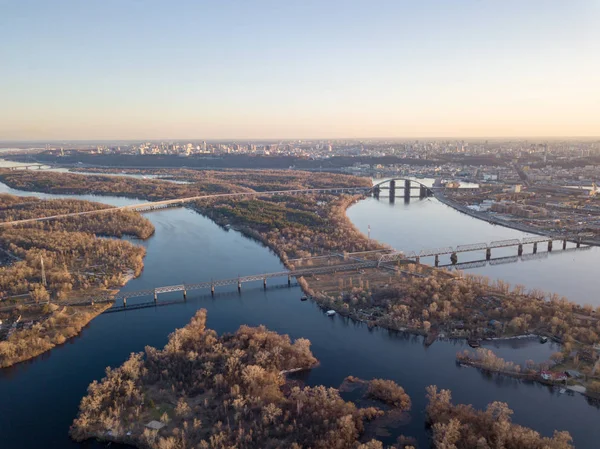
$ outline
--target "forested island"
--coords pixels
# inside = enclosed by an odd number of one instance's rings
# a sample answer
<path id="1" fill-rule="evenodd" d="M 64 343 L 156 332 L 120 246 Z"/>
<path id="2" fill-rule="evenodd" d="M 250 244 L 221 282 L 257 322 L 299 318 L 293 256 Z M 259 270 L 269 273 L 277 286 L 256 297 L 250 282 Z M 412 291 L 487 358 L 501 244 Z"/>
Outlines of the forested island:
<path id="1" fill-rule="evenodd" d="M 307 387 L 285 378 L 286 372 L 310 369 L 318 363 L 310 350 L 310 342 L 305 339 L 290 340 L 288 336 L 269 331 L 263 327 L 241 326 L 237 332 L 220 336 L 206 327 L 206 310 L 199 310 L 187 326 L 172 333 L 164 349 L 146 348 L 144 353 L 133 354 L 121 367 L 107 370 L 104 380 L 89 385 L 87 396 L 81 401 L 79 414 L 71 429 L 71 436 L 79 441 L 94 437 L 102 440 L 122 442 L 155 449 L 192 447 L 204 449 L 254 448 L 374 449 L 383 447 L 380 441 L 361 441 L 368 423 L 392 411 L 407 412 L 410 408 L 410 399 L 401 387 L 391 381 L 371 381 L 368 396 L 382 406 L 359 407 L 342 399 L 338 390 L 321 386 Z"/>
<path id="2" fill-rule="evenodd" d="M 0 274 L 0 367 L 5 367 L 38 355 L 78 334 L 87 323 L 111 304 L 90 304 L 89 298 L 101 295 L 109 297 L 130 278 L 139 275 L 143 267 L 144 248 L 116 238 L 127 234 L 144 240 L 154 233 L 154 226 L 139 214 L 131 211 L 121 211 L 110 214 L 77 216 L 59 220 L 34 222 L 13 226 L 0 226 L 0 251 L 1 255 Z M 76 200 L 49 200 L 0 194 L 0 222 L 44 216 L 108 208 L 108 205 Z"/>

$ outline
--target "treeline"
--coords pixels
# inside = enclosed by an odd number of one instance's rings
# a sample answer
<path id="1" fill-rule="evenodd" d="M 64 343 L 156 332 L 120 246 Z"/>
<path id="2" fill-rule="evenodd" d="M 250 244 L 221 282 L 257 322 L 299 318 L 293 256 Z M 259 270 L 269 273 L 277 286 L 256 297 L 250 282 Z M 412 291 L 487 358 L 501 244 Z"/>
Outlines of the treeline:
<path id="1" fill-rule="evenodd" d="M 432 431 L 432 444 L 435 449 L 493 449 L 497 448 L 510 449 L 570 449 L 574 448 L 570 434 L 564 431 L 555 431 L 552 438 L 542 437 L 538 432 L 523 426 L 514 423 L 510 420 L 513 412 L 505 402 L 494 402 L 488 405 L 485 411 L 477 411 L 470 405 L 454 405 L 451 401 L 451 392 L 447 390 L 440 390 L 435 386 L 428 386 L 427 391 L 428 404 L 426 409 L 428 422 Z"/>
<path id="2" fill-rule="evenodd" d="M 325 173 L 319 173 L 295 170 L 237 170 L 233 169 L 215 170 L 166 169 L 128 169 L 122 170 L 118 168 L 81 168 L 77 172 L 122 174 L 124 170 L 127 174 L 160 176 L 165 179 L 190 182 L 205 182 L 211 180 L 215 183 L 223 182 L 238 186 L 250 188 L 257 191 L 311 188 L 346 187 L 370 187 L 373 183 L 367 178 L 343 174 Z"/>
<path id="3" fill-rule="evenodd" d="M 133 354 L 120 368 L 108 369 L 102 382 L 93 382 L 88 389 L 88 395 L 82 399 L 78 416 L 71 428 L 71 436 L 79 441 L 95 437 L 157 449 L 191 447 L 206 449 L 261 448 L 370 449 L 383 448 L 379 441 L 360 444 L 359 439 L 364 430 L 365 422 L 385 413 L 374 407 L 359 409 L 353 403 L 344 401 L 336 389 L 322 387 L 300 387 L 286 382 L 283 371 L 313 367 L 317 362 L 310 350 L 310 341 L 301 338 L 292 343 L 289 337 L 276 334 L 262 327 L 254 328 L 243 326 L 235 333 L 218 337 L 215 332 L 206 328 L 206 311 L 201 309 L 187 326 L 172 333 L 163 350 L 147 347 L 145 353 Z M 153 419 L 158 420 L 165 426 L 159 430 L 152 430 L 143 426 Z"/>

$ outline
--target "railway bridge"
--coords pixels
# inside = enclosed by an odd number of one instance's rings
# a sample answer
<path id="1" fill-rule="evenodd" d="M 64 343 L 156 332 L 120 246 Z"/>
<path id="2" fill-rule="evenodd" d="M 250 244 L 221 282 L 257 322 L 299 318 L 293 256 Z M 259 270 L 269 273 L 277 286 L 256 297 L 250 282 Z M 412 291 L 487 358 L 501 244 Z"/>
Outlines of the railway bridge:
<path id="1" fill-rule="evenodd" d="M 157 303 L 159 294 L 175 292 L 182 292 L 183 298 L 186 299 L 188 291 L 205 289 L 209 289 L 213 296 L 217 287 L 233 285 L 237 285 L 238 292 L 241 292 L 243 283 L 262 281 L 264 290 L 267 288 L 267 280 L 275 278 L 287 278 L 287 285 L 291 286 L 292 282 L 292 278 L 339 272 L 356 271 L 367 268 L 376 268 L 378 264 L 377 260 L 355 259 L 355 263 L 341 264 L 311 268 L 290 270 L 246 276 L 240 276 L 233 278 L 207 281 L 189 284 L 181 284 L 157 287 L 152 289 L 133 291 L 124 291 L 120 292 L 114 297 L 106 297 L 96 298 L 94 302 L 99 303 L 103 302 L 122 301 L 122 307 L 126 308 L 128 299 L 133 298 L 154 296 L 154 303 Z"/>
<path id="2" fill-rule="evenodd" d="M 439 267 L 440 256 L 445 255 L 450 255 L 450 260 L 453 265 L 457 264 L 459 254 L 468 252 L 485 251 L 485 260 L 489 261 L 492 257 L 492 250 L 500 248 L 508 248 L 513 247 L 517 249 L 517 256 L 522 256 L 524 252 L 524 245 L 532 245 L 532 253 L 537 254 L 539 244 L 546 244 L 548 253 L 552 251 L 554 242 L 561 242 L 563 251 L 567 249 L 567 242 L 572 242 L 576 244 L 576 248 L 580 248 L 582 243 L 582 237 L 578 235 L 565 235 L 561 236 L 539 236 L 525 237 L 521 239 L 512 239 L 496 241 L 467 244 L 459 245 L 455 247 L 444 247 L 425 249 L 418 252 L 390 252 L 379 257 L 378 266 L 382 264 L 402 260 L 413 260 L 419 264 L 422 258 L 430 257 L 434 257 L 434 265 Z"/>

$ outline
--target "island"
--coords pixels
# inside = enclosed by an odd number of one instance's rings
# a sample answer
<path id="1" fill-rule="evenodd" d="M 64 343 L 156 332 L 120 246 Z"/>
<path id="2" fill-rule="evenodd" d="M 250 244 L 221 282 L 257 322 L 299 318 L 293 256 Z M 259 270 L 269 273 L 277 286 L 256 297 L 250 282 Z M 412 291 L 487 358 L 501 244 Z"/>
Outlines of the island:
<path id="1" fill-rule="evenodd" d="M 317 448 L 321 449 L 340 448 L 373 449 L 382 448 L 381 442 L 374 440 L 362 441 L 367 423 L 393 411 L 407 412 L 410 408 L 410 399 L 401 387 L 390 381 L 374 381 L 369 388 L 369 399 L 380 401 L 381 406 L 358 407 L 353 403 L 342 399 L 339 390 L 322 386 L 308 387 L 286 377 L 288 373 L 311 369 L 318 363 L 310 350 L 310 341 L 301 338 L 292 342 L 288 336 L 275 333 L 262 326 L 254 328 L 243 325 L 233 334 L 218 335 L 206 327 L 206 310 L 200 310 L 184 328 L 173 331 L 163 350 L 147 347 L 143 353 L 133 354 L 120 368 L 107 368 L 106 377 L 99 382 L 93 382 L 81 402 L 78 416 L 71 427 L 71 436 L 78 441 L 95 438 L 157 449 L 190 447 L 207 448 Z"/>
<path id="2" fill-rule="evenodd" d="M 36 356 L 77 335 L 90 320 L 111 306 L 111 301 L 94 303 L 93 298 L 110 299 L 127 280 L 140 274 L 143 267 L 144 247 L 119 239 L 126 234 L 143 240 L 154 233 L 154 226 L 138 213 L 131 211 L 120 211 L 115 213 L 98 216 L 93 214 L 52 221 L 38 221 L 20 225 L 0 226 L 0 367 L 6 367 Z M 37 198 L 0 194 L 0 223 L 43 216 L 103 209 L 111 206 L 91 202 L 75 200 L 41 200 Z"/>

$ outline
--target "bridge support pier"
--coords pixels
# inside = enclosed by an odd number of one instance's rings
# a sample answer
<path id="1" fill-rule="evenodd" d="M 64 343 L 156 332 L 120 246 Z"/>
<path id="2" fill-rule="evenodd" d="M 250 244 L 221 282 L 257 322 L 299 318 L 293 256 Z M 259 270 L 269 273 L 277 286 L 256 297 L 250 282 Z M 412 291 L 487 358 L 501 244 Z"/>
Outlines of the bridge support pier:
<path id="1" fill-rule="evenodd" d="M 488 262 L 491 258 L 491 248 L 488 247 L 486 250 L 486 260 L 488 260 Z"/>
<path id="2" fill-rule="evenodd" d="M 157 299 L 158 295 L 155 289 L 154 291 L 154 300 L 155 304 L 157 303 Z"/>
<path id="3" fill-rule="evenodd" d="M 288 279 L 287 281 L 288 287 L 291 287 L 291 277 L 292 276 L 288 275 Z"/>
<path id="4" fill-rule="evenodd" d="M 215 292 L 215 287 L 213 283 L 211 286 L 211 295 L 214 296 Z"/>
<path id="5" fill-rule="evenodd" d="M 267 288 L 267 280 L 265 277 L 263 280 L 263 289 L 266 290 Z"/>
<path id="6" fill-rule="evenodd" d="M 241 282 L 242 281 L 238 280 L 238 292 L 241 293 Z"/>
<path id="7" fill-rule="evenodd" d="M 123 307 L 126 308 L 127 306 L 127 299 L 125 296 L 123 299 Z"/>
<path id="8" fill-rule="evenodd" d="M 576 247 L 579 248 L 580 248 L 581 244 L 581 238 L 578 238 L 576 243 Z"/>
<path id="9" fill-rule="evenodd" d="M 379 186 L 375 186 L 373 189 L 373 196 L 377 199 L 379 199 L 380 195 L 380 188 Z"/>
<path id="10" fill-rule="evenodd" d="M 391 180 L 390 183 L 389 197 L 389 201 L 390 203 L 394 203 L 395 201 L 395 196 L 396 184 L 395 180 Z"/>
<path id="11" fill-rule="evenodd" d="M 458 258 L 456 253 L 455 252 L 451 254 L 450 259 L 453 265 L 454 265 L 458 262 Z"/>
<path id="12" fill-rule="evenodd" d="M 548 242 L 548 252 L 551 252 L 552 250 L 553 245 L 553 241 L 551 240 L 549 241 Z"/>
<path id="13" fill-rule="evenodd" d="M 422 199 L 427 197 L 427 189 L 426 187 L 421 185 L 420 187 L 419 194 L 419 198 Z"/>
<path id="14" fill-rule="evenodd" d="M 537 252 L 537 243 L 536 241 L 533 245 L 533 254 L 536 254 Z"/>
<path id="15" fill-rule="evenodd" d="M 435 267 L 438 267 L 439 265 L 439 255 L 436 254 L 435 257 L 435 264 L 434 262 Z"/>
<path id="16" fill-rule="evenodd" d="M 418 256 L 416 256 L 415 260 L 416 264 L 420 264 L 420 257 Z"/>
<path id="17" fill-rule="evenodd" d="M 184 301 L 187 300 L 187 293 L 185 288 L 184 287 L 183 293 L 183 297 Z"/>
<path id="18" fill-rule="evenodd" d="M 565 240 L 567 239 L 563 240 L 562 245 L 562 249 L 565 250 L 567 245 L 567 240 Z"/>
<path id="19" fill-rule="evenodd" d="M 518 246 L 518 256 L 522 256 L 523 252 L 523 246 L 524 245 L 520 244 Z"/>
<path id="20" fill-rule="evenodd" d="M 405 202 L 409 202 L 410 201 L 411 187 L 411 181 L 409 180 L 405 180 L 404 193 L 404 198 Z"/>

